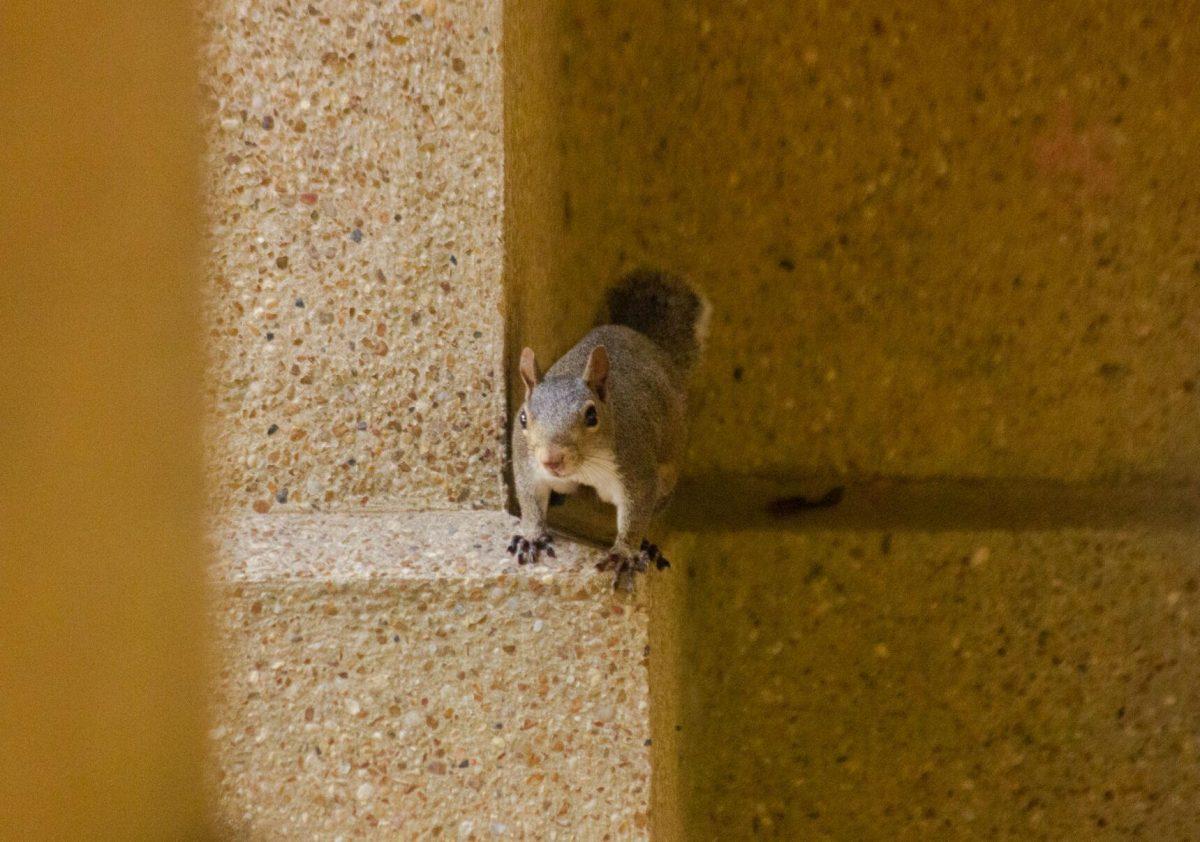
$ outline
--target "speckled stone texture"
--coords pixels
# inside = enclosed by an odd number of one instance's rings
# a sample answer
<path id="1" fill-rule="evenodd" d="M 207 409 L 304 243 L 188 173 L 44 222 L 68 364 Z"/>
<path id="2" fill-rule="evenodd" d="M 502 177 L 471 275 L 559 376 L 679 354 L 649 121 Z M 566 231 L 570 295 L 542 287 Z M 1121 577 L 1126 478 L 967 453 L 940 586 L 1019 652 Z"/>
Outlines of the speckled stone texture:
<path id="1" fill-rule="evenodd" d="M 205 3 L 204 101 L 209 229 L 209 314 L 212 489 L 218 505 L 236 510 L 478 507 L 499 504 L 502 449 L 501 188 L 502 183 L 499 0 L 360 3 L 346 0 Z"/>
<path id="2" fill-rule="evenodd" d="M 1200 48 L 1184 34 L 1197 26 L 1196 9 L 1183 3 L 1149 9 L 1118 2 L 825 3 L 572 0 L 564 6 L 557 99 L 541 125 L 562 151 L 553 208 L 563 224 L 555 289 L 528 301 L 523 332 L 549 360 L 574 342 L 591 322 L 604 284 L 640 263 L 684 272 L 705 288 L 714 304 L 710 352 L 700 374 L 689 466 L 692 473 L 760 473 L 1092 479 L 1131 475 L 1197 476 L 1200 471 L 1200 365 L 1194 352 L 1200 339 L 1200 206 L 1191 195 L 1200 160 Z"/>
<path id="3" fill-rule="evenodd" d="M 1072 529 L 1054 532 L 766 531 L 723 536 L 682 534 L 671 548 L 689 585 L 680 606 L 682 681 L 681 705 L 679 771 L 687 811 L 683 839 L 750 839 L 1192 839 L 1200 836 L 1200 691 L 1195 668 L 1200 651 L 1200 532 Z"/>
<path id="4" fill-rule="evenodd" d="M 442 513 L 402 515 L 286 514 L 232 518 L 216 532 L 220 674 L 210 742 L 216 761 L 213 772 L 222 816 L 232 835 L 254 839 L 419 838 L 637 839 L 647 837 L 649 801 L 648 639 L 646 602 L 613 595 L 610 576 L 593 571 L 594 552 L 561 545 L 558 562 L 521 569 L 503 551 L 516 523 L 501 513 Z"/>

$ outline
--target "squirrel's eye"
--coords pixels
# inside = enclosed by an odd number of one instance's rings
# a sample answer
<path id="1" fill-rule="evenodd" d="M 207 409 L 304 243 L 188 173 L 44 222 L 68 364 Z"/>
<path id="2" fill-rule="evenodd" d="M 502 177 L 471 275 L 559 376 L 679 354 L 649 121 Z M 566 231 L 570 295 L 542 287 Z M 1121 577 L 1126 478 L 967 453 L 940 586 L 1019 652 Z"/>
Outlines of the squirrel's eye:
<path id="1" fill-rule="evenodd" d="M 589 427 L 594 427 L 598 425 L 598 418 L 597 411 L 594 405 L 589 405 L 585 412 L 585 424 Z"/>
<path id="2" fill-rule="evenodd" d="M 519 413 L 519 422 L 522 429 L 526 429 L 527 425 L 527 417 L 525 409 L 521 409 Z"/>

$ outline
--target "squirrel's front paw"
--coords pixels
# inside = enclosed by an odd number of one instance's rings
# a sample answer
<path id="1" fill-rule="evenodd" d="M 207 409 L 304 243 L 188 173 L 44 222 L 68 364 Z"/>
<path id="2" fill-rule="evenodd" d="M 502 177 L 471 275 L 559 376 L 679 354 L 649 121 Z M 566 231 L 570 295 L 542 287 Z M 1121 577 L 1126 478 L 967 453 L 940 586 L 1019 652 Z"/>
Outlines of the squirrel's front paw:
<path id="1" fill-rule="evenodd" d="M 634 586 L 634 578 L 636 574 L 645 572 L 652 563 L 659 571 L 671 565 L 662 555 L 658 547 L 647 540 L 643 540 L 639 550 L 632 553 L 614 547 L 604 559 L 597 563 L 596 568 L 601 571 L 613 571 L 615 574 L 613 587 L 617 590 L 632 591 Z"/>
<path id="2" fill-rule="evenodd" d="M 551 558 L 557 558 L 552 545 L 552 538 L 547 532 L 531 540 L 520 534 L 514 535 L 507 548 L 508 553 L 516 556 L 519 565 L 533 564 L 538 562 L 542 553 Z"/>
<path id="3" fill-rule="evenodd" d="M 644 572 L 647 568 L 647 564 L 641 553 L 627 553 L 614 548 L 606 557 L 596 564 L 596 569 L 602 571 L 611 571 L 615 573 L 613 584 L 613 589 L 631 592 L 634 587 L 634 577 L 637 573 Z"/>

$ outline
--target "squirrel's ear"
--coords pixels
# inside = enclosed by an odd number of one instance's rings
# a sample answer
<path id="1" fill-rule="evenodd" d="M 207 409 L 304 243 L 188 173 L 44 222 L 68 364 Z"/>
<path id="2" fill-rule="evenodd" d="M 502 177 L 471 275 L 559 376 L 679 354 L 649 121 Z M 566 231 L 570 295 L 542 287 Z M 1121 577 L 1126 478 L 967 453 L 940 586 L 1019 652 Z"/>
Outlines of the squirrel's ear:
<path id="1" fill-rule="evenodd" d="M 526 387 L 527 393 L 531 392 L 541 379 L 541 375 L 536 360 L 534 351 L 530 347 L 525 347 L 522 352 L 520 360 L 520 373 Z"/>
<path id="2" fill-rule="evenodd" d="M 589 387 L 595 391 L 602 401 L 606 398 L 606 385 L 609 372 L 609 358 L 605 347 L 601 345 L 594 348 L 589 357 L 584 373 L 583 378 Z"/>

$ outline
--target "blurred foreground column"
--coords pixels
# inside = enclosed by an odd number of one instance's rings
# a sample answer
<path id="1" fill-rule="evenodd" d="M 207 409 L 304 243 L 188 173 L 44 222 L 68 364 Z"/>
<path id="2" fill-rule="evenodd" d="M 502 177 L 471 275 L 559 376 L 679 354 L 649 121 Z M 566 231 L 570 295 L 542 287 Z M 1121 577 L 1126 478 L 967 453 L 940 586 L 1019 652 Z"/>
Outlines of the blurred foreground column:
<path id="1" fill-rule="evenodd" d="M 5 114 L 0 160 L 0 571 L 0 838 L 194 838 L 203 834 L 200 755 L 203 717 L 203 572 L 199 525 L 201 487 L 198 442 L 199 321 L 194 305 L 196 135 L 191 9 L 186 3 L 7 2 L 0 11 L 0 113 Z"/>

